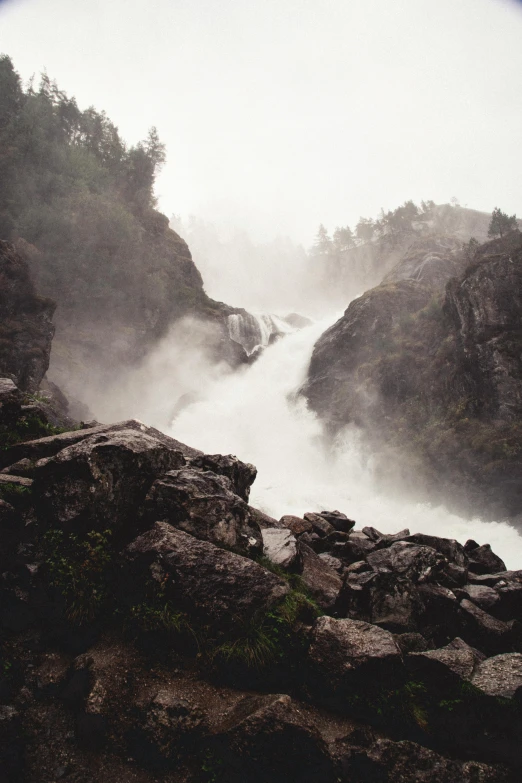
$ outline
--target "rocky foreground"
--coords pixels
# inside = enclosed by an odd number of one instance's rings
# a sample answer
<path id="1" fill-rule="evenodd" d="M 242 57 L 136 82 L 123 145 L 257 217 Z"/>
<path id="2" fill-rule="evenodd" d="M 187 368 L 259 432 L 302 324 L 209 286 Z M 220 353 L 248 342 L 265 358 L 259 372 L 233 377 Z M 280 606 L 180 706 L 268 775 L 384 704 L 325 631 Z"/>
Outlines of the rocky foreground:
<path id="1" fill-rule="evenodd" d="M 0 781 L 31 783 L 62 780 L 83 783 L 171 781 L 333 782 L 514 783 L 522 774 L 522 571 L 509 571 L 487 544 L 456 541 L 404 531 L 388 536 L 370 527 L 355 531 L 355 523 L 337 510 L 274 520 L 247 504 L 256 469 L 230 456 L 204 455 L 134 420 L 108 426 L 93 424 L 62 432 L 48 423 L 53 401 L 25 398 L 10 379 L 0 382 L 0 424 L 4 446 L 0 453 L 0 631 Z M 24 420 L 36 420 L 54 434 L 23 441 Z"/>

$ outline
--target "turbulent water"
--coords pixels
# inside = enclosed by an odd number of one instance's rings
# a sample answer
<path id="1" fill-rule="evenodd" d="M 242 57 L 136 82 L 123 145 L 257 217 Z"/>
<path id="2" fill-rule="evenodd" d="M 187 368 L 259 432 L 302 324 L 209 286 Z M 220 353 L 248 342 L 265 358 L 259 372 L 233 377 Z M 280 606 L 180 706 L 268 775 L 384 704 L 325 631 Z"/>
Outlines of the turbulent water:
<path id="1" fill-rule="evenodd" d="M 258 314 L 247 313 L 243 314 L 233 314 L 228 317 L 228 326 L 230 337 L 244 347 L 249 356 L 258 348 L 263 348 L 269 345 L 272 335 L 281 335 L 289 333 L 293 331 L 292 327 L 282 319 L 277 316 L 269 314 Z"/>
<path id="2" fill-rule="evenodd" d="M 372 525 L 384 532 L 395 532 L 408 526 L 411 532 L 424 532 L 457 539 L 463 542 L 468 538 L 489 544 L 505 560 L 508 567 L 520 568 L 522 563 L 522 537 L 508 524 L 464 519 L 442 508 L 420 504 L 378 488 L 373 460 L 364 452 L 356 429 L 347 429 L 333 448 L 324 441 L 321 424 L 296 393 L 305 378 L 314 342 L 331 323 L 330 319 L 286 336 L 266 349 L 256 362 L 242 371 L 215 379 L 206 386 L 205 398 L 185 409 L 174 422 L 171 433 L 176 438 L 209 453 L 229 453 L 256 465 L 259 473 L 251 492 L 251 504 L 278 518 L 284 514 L 297 514 L 324 509 L 338 509 L 357 521 L 357 526 Z"/>

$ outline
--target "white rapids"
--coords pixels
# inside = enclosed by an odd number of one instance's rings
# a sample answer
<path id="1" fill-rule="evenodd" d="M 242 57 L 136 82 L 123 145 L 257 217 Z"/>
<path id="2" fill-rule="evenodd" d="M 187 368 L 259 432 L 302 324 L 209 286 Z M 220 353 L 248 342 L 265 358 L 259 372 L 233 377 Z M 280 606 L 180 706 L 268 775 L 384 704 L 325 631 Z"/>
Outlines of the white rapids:
<path id="1" fill-rule="evenodd" d="M 314 343 L 331 322 L 331 318 L 288 335 L 266 349 L 255 363 L 236 373 L 215 379 L 208 384 L 204 399 L 192 404 L 177 417 L 170 431 L 172 436 L 208 453 L 229 453 L 257 466 L 258 476 L 253 486 L 250 503 L 275 517 L 325 509 L 338 509 L 357 521 L 357 526 L 372 525 L 384 532 L 396 532 L 402 528 L 457 539 L 463 543 L 468 537 L 490 545 L 505 561 L 509 569 L 522 565 L 522 538 L 509 524 L 466 519 L 439 507 L 434 507 L 384 492 L 377 488 L 372 461 L 363 451 L 356 429 L 346 429 L 333 451 L 325 445 L 321 423 L 296 393 L 305 379 Z"/>

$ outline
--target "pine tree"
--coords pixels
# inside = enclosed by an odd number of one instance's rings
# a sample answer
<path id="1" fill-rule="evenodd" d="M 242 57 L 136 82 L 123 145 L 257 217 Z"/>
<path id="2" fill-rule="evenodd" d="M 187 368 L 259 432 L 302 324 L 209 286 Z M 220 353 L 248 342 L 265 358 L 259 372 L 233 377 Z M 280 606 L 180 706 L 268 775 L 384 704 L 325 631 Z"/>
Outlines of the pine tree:
<path id="1" fill-rule="evenodd" d="M 499 236 L 501 237 L 505 234 L 517 228 L 518 225 L 516 215 L 509 216 L 496 207 L 493 211 L 491 220 L 488 231 L 488 236 L 493 237 Z"/>

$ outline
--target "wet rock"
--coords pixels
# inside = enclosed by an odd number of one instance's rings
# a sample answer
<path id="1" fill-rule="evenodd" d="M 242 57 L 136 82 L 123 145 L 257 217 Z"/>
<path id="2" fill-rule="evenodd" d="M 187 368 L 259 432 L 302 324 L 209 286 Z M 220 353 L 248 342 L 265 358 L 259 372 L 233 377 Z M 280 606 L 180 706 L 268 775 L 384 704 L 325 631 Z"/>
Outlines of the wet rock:
<path id="1" fill-rule="evenodd" d="M 226 629 L 248 621 L 256 613 L 266 611 L 288 593 L 289 589 L 285 582 L 253 561 L 215 546 L 174 528 L 166 522 L 157 522 L 152 529 L 140 536 L 126 548 L 124 553 L 130 571 L 122 587 L 124 600 L 132 605 L 144 600 L 145 582 L 153 580 L 161 584 L 167 599 L 172 601 L 176 608 L 187 613 L 213 630 L 221 633 Z"/>
<path id="2" fill-rule="evenodd" d="M 370 553 L 367 557 L 367 561 L 375 571 L 387 571 L 399 574 L 415 582 L 423 582 L 435 578 L 437 574 L 442 568 L 444 561 L 443 557 L 435 550 L 430 547 L 398 542 L 387 548 Z"/>
<path id="3" fill-rule="evenodd" d="M 246 781 L 257 783 L 322 783 L 335 779 L 334 768 L 326 743 L 305 710 L 297 704 L 287 695 L 269 695 L 265 696 L 249 696 L 240 701 L 237 706 L 224 716 L 222 724 L 216 728 L 218 746 L 225 761 L 226 780 L 235 783 Z"/>
<path id="4" fill-rule="evenodd" d="M 434 751 L 410 741 L 395 742 L 388 739 L 378 739 L 367 753 L 367 758 L 374 764 L 370 777 L 360 779 L 372 783 L 436 783 L 485 783 L 511 783 L 511 776 L 508 770 L 498 765 L 489 765 L 481 762 L 456 760 L 445 758 Z"/>
<path id="5" fill-rule="evenodd" d="M 217 454 L 218 455 L 201 455 L 193 458 L 189 461 L 191 466 L 205 471 L 210 471 L 214 473 L 228 477 L 232 484 L 234 492 L 245 501 L 248 501 L 251 487 L 257 475 L 257 469 L 252 465 L 248 463 L 244 463 L 232 455 L 225 456 Z"/>
<path id="6" fill-rule="evenodd" d="M 308 686 L 316 696 L 329 705 L 345 710 L 351 707 L 358 709 L 353 700 L 354 694 L 364 692 L 368 695 L 375 689 L 377 682 L 387 682 L 391 688 L 396 675 L 402 668 L 402 660 L 400 650 L 392 634 L 372 624 L 350 619 L 336 619 L 324 616 L 315 621 L 310 636 L 310 647 L 308 652 L 309 676 Z"/>
<path id="7" fill-rule="evenodd" d="M 179 696 L 174 690 L 159 690 L 149 703 L 143 706 L 138 717 L 137 724 L 129 734 L 129 749 L 145 767 L 163 767 L 166 762 L 172 764 L 187 754 L 196 752 L 196 748 L 202 742 L 202 735 L 208 731 L 204 714 L 198 705 L 193 704 L 187 699 Z"/>
<path id="8" fill-rule="evenodd" d="M 378 573 L 375 581 L 371 583 L 370 592 L 370 614 L 371 622 L 396 633 L 415 630 L 418 626 L 420 617 L 424 614 L 425 609 L 423 601 L 416 587 L 410 580 L 395 574 Z"/>
<path id="9" fill-rule="evenodd" d="M 505 653 L 487 659 L 480 663 L 473 676 L 472 681 L 473 685 L 491 696 L 500 696 L 506 698 L 516 698 L 522 705 L 522 655 L 518 653 Z"/>
<path id="10" fill-rule="evenodd" d="M 314 534 L 315 533 L 320 537 L 326 536 L 334 531 L 334 527 L 321 516 L 318 514 L 309 512 L 304 514 L 304 519 L 311 523 Z"/>
<path id="11" fill-rule="evenodd" d="M 299 536 L 305 533 L 313 531 L 312 523 L 297 516 L 286 515 L 280 518 L 280 525 L 288 528 L 295 536 Z"/>
<path id="12" fill-rule="evenodd" d="M 261 511 L 260 510 L 249 505 L 248 508 L 248 515 L 251 525 L 254 529 L 258 528 L 260 530 L 268 528 L 279 528 L 283 527 L 280 522 Z"/>
<path id="13" fill-rule="evenodd" d="M 295 536 L 289 530 L 285 529 L 274 528 L 262 530 L 263 555 L 268 558 L 271 562 L 283 568 L 291 568 L 296 561 L 297 557 L 297 545 Z"/>
<path id="14" fill-rule="evenodd" d="M 469 570 L 476 574 L 490 574 L 506 570 L 505 563 L 498 556 L 493 553 L 489 544 L 475 548 L 468 553 L 469 561 Z"/>
<path id="15" fill-rule="evenodd" d="M 500 601 L 500 597 L 497 591 L 490 587 L 483 585 L 468 584 L 463 588 L 468 595 L 469 599 L 476 605 L 485 611 L 490 613 L 495 614 L 494 610 L 496 606 Z"/>
<path id="16" fill-rule="evenodd" d="M 429 682 L 433 691 L 437 693 L 437 688 L 442 686 L 441 680 L 456 679 L 470 681 L 476 668 L 484 657 L 478 652 L 459 639 L 457 644 L 452 643 L 440 649 L 412 652 L 407 657 L 406 665 L 413 675 L 421 677 L 424 682 Z"/>
<path id="17" fill-rule="evenodd" d="M 463 627 L 463 635 L 467 642 L 484 652 L 491 655 L 507 649 L 511 649 L 513 634 L 512 626 L 497 619 L 477 606 L 470 600 L 462 599 L 460 605 Z"/>
<path id="18" fill-rule="evenodd" d="M 384 534 L 373 527 L 364 527 L 362 531 L 369 539 L 381 548 L 406 539 L 410 536 L 410 530 L 405 529 L 395 534 Z"/>
<path id="19" fill-rule="evenodd" d="M 119 423 L 108 425 L 101 425 L 75 430 L 43 438 L 16 444 L 0 453 L 0 466 L 5 467 L 18 462 L 24 458 L 36 462 L 41 459 L 54 456 L 64 449 L 85 440 L 94 435 L 115 434 L 123 430 L 132 430 L 147 435 L 172 450 L 178 452 L 187 459 L 194 458 L 202 453 L 191 448 L 151 427 L 145 425 L 140 421 L 131 419 Z"/>
<path id="20" fill-rule="evenodd" d="M 342 585 L 342 580 L 336 571 L 328 566 L 312 549 L 305 544 L 299 541 L 298 546 L 298 551 L 301 564 L 301 578 L 310 594 L 323 611 L 333 611 Z"/>
<path id="21" fill-rule="evenodd" d="M 453 539 L 442 538 L 425 534 L 416 534 L 407 536 L 406 541 L 416 544 L 429 547 L 436 550 L 454 564 L 461 567 L 466 567 L 468 563 L 468 558 L 463 546 Z"/>
<path id="22" fill-rule="evenodd" d="M 246 503 L 233 492 L 232 484 L 227 477 L 217 475 L 209 471 L 204 472 L 193 468 L 183 468 L 170 471 L 154 482 L 146 499 L 146 514 L 150 520 L 159 519 L 166 520 L 172 525 L 200 539 L 208 541 L 220 546 L 225 546 L 241 553 L 250 555 L 261 553 L 262 547 L 260 529 L 256 525 L 251 525 Z"/>
<path id="23" fill-rule="evenodd" d="M 322 561 L 331 569 L 338 572 L 338 573 L 342 571 L 343 567 L 341 560 L 327 553 L 323 553 L 319 555 L 319 556 Z"/>
<path id="24" fill-rule="evenodd" d="M 415 652 L 423 652 L 429 649 L 429 645 L 426 639 L 418 632 L 406 632 L 401 634 L 396 634 L 394 638 L 398 645 L 403 655 Z"/>
<path id="25" fill-rule="evenodd" d="M 355 527 L 355 521 L 351 520 L 344 514 L 336 510 L 334 511 L 322 511 L 318 514 L 336 529 L 335 530 L 346 533 L 350 532 Z"/>
<path id="26" fill-rule="evenodd" d="M 348 561 L 355 562 L 364 559 L 372 552 L 376 550 L 377 544 L 369 539 L 364 533 L 352 532 L 349 537 L 349 539 L 343 551 L 344 559 Z"/>
<path id="27" fill-rule="evenodd" d="M 128 525 L 131 531 L 137 527 L 138 515 L 153 481 L 157 475 L 183 464 L 185 460 L 182 454 L 169 448 L 151 436 L 136 430 L 131 429 L 93 435 L 61 451 L 55 456 L 39 462 L 33 485 L 35 501 L 40 516 L 68 529 L 107 529 L 120 530 Z"/>

